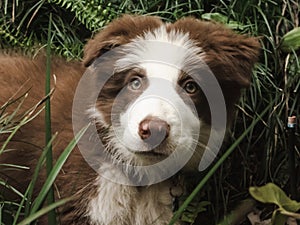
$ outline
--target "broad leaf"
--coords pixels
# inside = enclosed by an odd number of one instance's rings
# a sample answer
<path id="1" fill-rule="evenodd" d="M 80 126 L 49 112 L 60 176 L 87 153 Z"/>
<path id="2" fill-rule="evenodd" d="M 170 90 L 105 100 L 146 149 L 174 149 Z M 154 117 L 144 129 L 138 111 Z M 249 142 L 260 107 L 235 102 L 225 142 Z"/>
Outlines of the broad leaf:
<path id="1" fill-rule="evenodd" d="M 295 28 L 284 35 L 282 39 L 281 45 L 281 49 L 285 52 L 289 52 L 298 50 L 300 47 L 300 27 L 297 27 Z"/>
<path id="2" fill-rule="evenodd" d="M 277 205 L 278 207 L 283 209 L 287 211 L 294 212 L 298 211 L 300 208 L 300 203 L 290 199 L 278 186 L 272 183 L 269 183 L 261 187 L 251 187 L 250 186 L 249 191 L 253 198 L 263 203 L 272 203 Z"/>

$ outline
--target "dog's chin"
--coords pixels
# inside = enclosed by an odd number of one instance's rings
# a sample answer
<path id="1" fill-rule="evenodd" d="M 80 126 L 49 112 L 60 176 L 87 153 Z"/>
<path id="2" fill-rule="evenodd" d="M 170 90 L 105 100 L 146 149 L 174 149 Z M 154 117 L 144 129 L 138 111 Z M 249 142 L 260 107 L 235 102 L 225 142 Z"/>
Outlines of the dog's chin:
<path id="1" fill-rule="evenodd" d="M 128 151 L 130 152 L 133 158 L 134 159 L 129 161 L 133 161 L 135 165 L 142 166 L 147 166 L 155 164 L 160 162 L 166 159 L 169 155 L 166 151 L 161 150 L 166 148 L 162 146 L 161 146 L 159 146 L 153 149 L 148 149 L 141 151 L 134 151 L 129 149 Z"/>

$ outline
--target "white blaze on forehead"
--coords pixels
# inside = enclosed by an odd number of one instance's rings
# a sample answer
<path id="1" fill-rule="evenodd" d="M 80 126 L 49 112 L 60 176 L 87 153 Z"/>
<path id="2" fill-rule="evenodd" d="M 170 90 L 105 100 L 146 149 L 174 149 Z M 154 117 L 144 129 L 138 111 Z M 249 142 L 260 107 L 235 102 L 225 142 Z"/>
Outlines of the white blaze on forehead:
<path id="1" fill-rule="evenodd" d="M 157 62 L 144 62 L 146 63 L 141 63 L 140 66 L 146 70 L 147 77 L 150 78 L 158 78 L 162 79 L 167 80 L 172 83 L 173 83 L 173 86 L 176 86 L 179 74 L 180 74 L 180 70 L 177 68 L 171 65 L 167 65 L 163 63 Z M 153 85 L 151 79 L 149 79 L 150 83 L 150 85 Z"/>
<path id="2" fill-rule="evenodd" d="M 159 64 L 169 65 L 170 67 L 174 67 L 180 70 L 192 67 L 199 64 L 202 57 L 203 52 L 201 48 L 197 46 L 195 42 L 191 40 L 188 33 L 184 33 L 180 31 L 176 30 L 167 31 L 167 25 L 162 25 L 161 27 L 152 31 L 147 31 L 143 36 L 139 36 L 131 41 L 131 42 L 121 47 L 121 51 L 124 53 L 124 57 L 116 61 L 115 66 L 115 71 L 120 71 L 132 68 L 133 67 L 141 67 L 147 70 L 150 62 L 153 64 L 150 66 L 159 66 Z M 145 64 L 147 67 L 145 68 Z M 175 74 L 172 76 L 176 76 Z"/>

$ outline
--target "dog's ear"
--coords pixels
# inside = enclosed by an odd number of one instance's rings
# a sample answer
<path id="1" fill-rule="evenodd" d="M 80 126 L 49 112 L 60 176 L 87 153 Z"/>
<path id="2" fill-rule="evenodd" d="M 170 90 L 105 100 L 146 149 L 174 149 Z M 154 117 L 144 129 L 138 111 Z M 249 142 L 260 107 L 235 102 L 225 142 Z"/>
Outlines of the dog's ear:
<path id="1" fill-rule="evenodd" d="M 84 49 L 84 59 L 83 61 L 85 66 L 89 66 L 95 59 L 113 48 L 130 42 L 130 40 L 140 35 L 143 35 L 146 31 L 151 30 L 160 26 L 161 26 L 162 22 L 159 18 L 153 17 L 141 16 L 125 15 L 120 18 L 113 21 L 105 28 L 96 35 L 93 39 L 89 40 Z"/>
<path id="2" fill-rule="evenodd" d="M 228 30 L 224 30 L 223 32 L 218 33 L 218 31 L 215 31 L 216 38 L 219 44 L 214 44 L 212 41 L 211 47 L 212 49 L 207 56 L 206 60 L 208 65 L 215 74 L 220 81 L 231 86 L 243 88 L 250 86 L 252 76 L 252 72 L 254 65 L 258 60 L 261 47 L 260 46 L 258 38 L 251 37 L 244 35 L 239 35 Z"/>
<path id="3" fill-rule="evenodd" d="M 258 60 L 260 49 L 259 39 L 245 35 L 238 34 L 223 25 L 215 23 L 202 21 L 191 18 L 187 18 L 178 21 L 174 25 L 178 29 L 189 32 L 191 37 L 203 51 L 203 59 L 210 68 L 219 81 L 225 86 L 233 86 L 241 88 L 250 86 L 253 66 Z"/>

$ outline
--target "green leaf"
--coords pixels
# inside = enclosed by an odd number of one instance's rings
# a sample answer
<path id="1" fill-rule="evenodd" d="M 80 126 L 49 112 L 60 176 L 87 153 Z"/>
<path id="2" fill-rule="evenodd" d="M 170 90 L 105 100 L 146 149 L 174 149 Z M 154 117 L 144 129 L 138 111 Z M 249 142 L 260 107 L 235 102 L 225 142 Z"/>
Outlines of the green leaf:
<path id="1" fill-rule="evenodd" d="M 219 13 L 205 13 L 201 15 L 201 18 L 205 20 L 214 21 L 224 24 L 228 27 L 232 29 L 238 29 L 242 30 L 246 28 L 246 26 L 236 21 L 232 20 L 231 20 L 226 16 Z"/>
<path id="2" fill-rule="evenodd" d="M 223 15 L 219 13 L 205 13 L 201 15 L 201 18 L 206 20 L 219 22 L 223 24 L 227 23 L 229 21 L 228 17 Z"/>
<path id="3" fill-rule="evenodd" d="M 287 33 L 283 36 L 281 44 L 281 48 L 284 52 L 288 52 L 295 51 L 300 48 L 300 27 L 297 27 Z"/>
<path id="4" fill-rule="evenodd" d="M 191 202 L 193 203 L 190 203 L 188 207 L 187 207 L 185 211 L 182 215 L 180 220 L 184 222 L 189 222 L 187 223 L 193 224 L 197 216 L 200 212 L 203 212 L 207 210 L 206 206 L 210 205 L 211 203 L 207 201 L 202 201 L 198 203 Z"/>
<path id="5" fill-rule="evenodd" d="M 295 212 L 299 210 L 300 208 L 300 203 L 290 199 L 278 186 L 272 183 L 269 183 L 265 185 L 260 187 L 251 187 L 250 186 L 249 191 L 253 198 L 263 203 L 271 203 L 275 204 L 281 209 L 283 209 L 287 211 Z"/>

